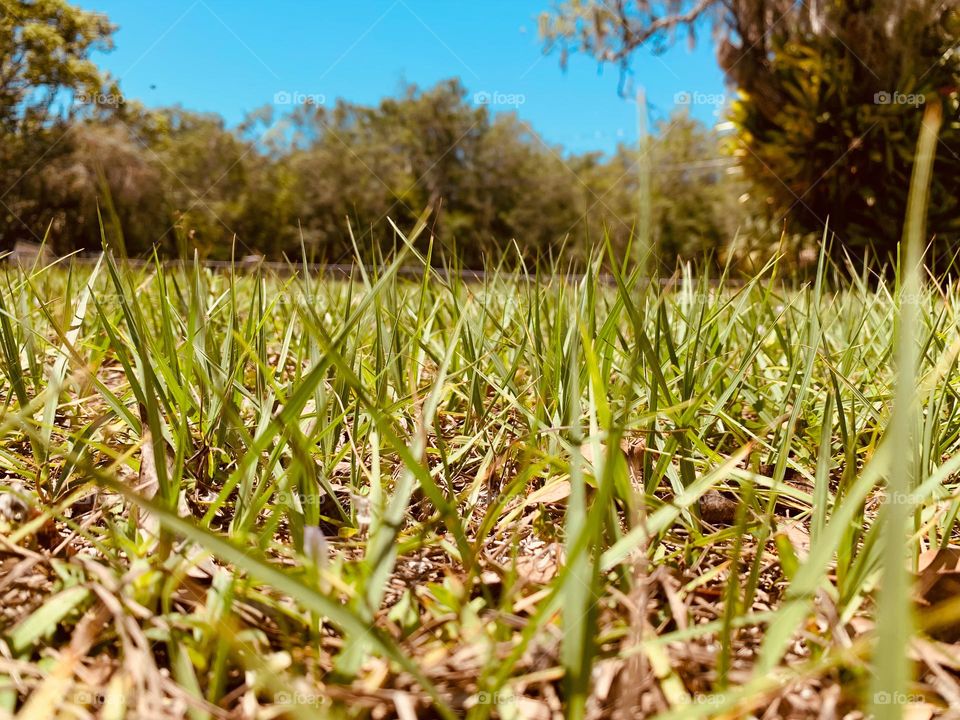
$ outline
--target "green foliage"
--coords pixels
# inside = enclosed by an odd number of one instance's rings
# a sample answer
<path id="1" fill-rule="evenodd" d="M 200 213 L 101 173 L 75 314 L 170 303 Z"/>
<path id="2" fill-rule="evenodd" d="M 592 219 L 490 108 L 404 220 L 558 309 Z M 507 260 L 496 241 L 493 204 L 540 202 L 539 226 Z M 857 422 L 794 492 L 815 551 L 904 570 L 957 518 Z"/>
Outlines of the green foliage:
<path id="1" fill-rule="evenodd" d="M 839 257 L 847 253 L 856 261 L 875 253 L 886 262 L 901 238 L 909 183 L 924 104 L 939 98 L 947 108 L 931 195 L 930 232 L 938 237 L 931 262 L 944 264 L 960 232 L 956 180 L 960 175 L 960 57 L 956 49 L 960 35 L 960 1 L 870 0 L 797 3 L 790 0 L 745 0 L 729 3 L 718 0 L 673 0 L 663 3 L 633 0 L 615 5 L 594 0 L 568 0 L 543 18 L 542 27 L 547 44 L 584 50 L 603 60 L 626 66 L 632 53 L 641 46 L 661 49 L 678 37 L 689 37 L 710 22 L 717 38 L 719 62 L 739 94 L 731 115 L 738 132 L 737 153 L 757 201 L 772 222 L 766 244 L 776 246 L 785 220 L 789 232 L 822 234 L 827 223 L 839 238 L 834 247 Z"/>
<path id="2" fill-rule="evenodd" d="M 491 118 L 486 108 L 468 102 L 466 89 L 455 79 L 425 90 L 409 85 L 398 99 L 388 99 L 373 108 L 340 101 L 333 109 L 306 105 L 280 121 L 294 139 L 293 147 L 278 162 L 289 167 L 294 180 L 294 208 L 308 246 L 316 255 L 334 261 L 352 255 L 352 245 L 345 227 L 348 217 L 365 248 L 374 243 L 388 250 L 396 239 L 381 236 L 385 217 L 411 226 L 427 206 L 433 210 L 431 230 L 439 240 L 442 254 L 454 254 L 474 266 L 516 238 L 527 257 L 549 253 L 577 223 L 581 201 L 575 178 L 557 148 L 550 148 L 513 114 Z"/>
<path id="3" fill-rule="evenodd" d="M 105 94 L 104 77 L 88 56 L 94 49 L 111 49 L 114 28 L 104 15 L 80 9 L 63 0 L 5 0 L 0 5 L 0 80 L 0 129 L 6 132 L 18 128 L 35 129 L 44 125 L 51 117 L 55 103 L 63 98 L 63 91 L 83 94 L 89 97 Z"/>
<path id="4" fill-rule="evenodd" d="M 423 251 L 432 238 L 435 262 L 452 261 L 476 267 L 507 252 L 512 262 L 545 260 L 561 253 L 580 268 L 588 261 L 588 247 L 606 239 L 622 256 L 637 228 L 641 190 L 637 177 L 645 163 L 654 165 L 652 235 L 663 251 L 663 271 L 672 272 L 677 261 L 719 251 L 741 223 L 739 180 L 725 175 L 717 136 L 680 114 L 661 122 L 641 161 L 635 148 L 619 147 L 609 158 L 597 153 L 574 156 L 544 142 L 516 113 L 492 114 L 455 78 L 425 89 L 410 85 L 373 107 L 342 101 L 332 105 L 304 103 L 279 116 L 269 107 L 252 113 L 238 128 L 228 128 L 221 117 L 176 107 L 150 110 L 123 95 L 88 58 L 94 49 L 110 50 L 113 28 L 104 16 L 80 10 L 61 0 L 0 2 L 0 140 L 0 179 L 6 189 L 0 208 L 0 247 L 10 248 L 19 240 L 45 241 L 57 253 L 101 248 L 101 219 L 109 246 L 137 257 L 152 253 L 223 259 L 259 253 L 272 258 L 299 257 L 303 247 L 312 260 L 334 262 L 353 258 L 355 242 L 367 262 L 393 250 L 398 241 L 385 219 L 410 227 L 429 209 L 431 225 L 420 241 Z"/>
<path id="5" fill-rule="evenodd" d="M 547 144 L 513 112 L 491 116 L 485 107 L 473 105 L 460 81 L 452 80 L 424 90 L 411 86 L 375 107 L 339 102 L 333 107 L 303 105 L 278 118 L 268 109 L 252 114 L 238 129 L 227 128 L 221 117 L 174 108 L 150 110 L 129 101 L 98 117 L 76 117 L 67 133 L 59 126 L 39 135 L 47 141 L 55 131 L 65 133 L 37 169 L 28 173 L 6 203 L 23 224 L 11 221 L 5 236 L 8 244 L 23 235 L 41 236 L 50 228 L 50 243 L 57 252 L 101 247 L 99 212 L 105 220 L 108 243 L 135 256 L 156 250 L 163 254 L 225 259 L 255 253 L 274 257 L 299 257 L 303 246 L 313 260 L 337 262 L 353 258 L 355 238 L 367 261 L 393 249 L 398 239 L 386 230 L 386 219 L 412 226 L 427 207 L 431 212 L 430 231 L 420 243 L 436 238 L 435 256 L 477 267 L 507 251 L 516 263 L 513 242 L 526 262 L 549 258 L 563 250 L 572 263 L 586 263 L 588 243 L 606 238 L 623 254 L 635 229 L 639 196 L 637 150 L 622 146 L 609 158 L 596 153 L 575 156 Z M 724 173 L 719 137 L 682 113 L 661 122 L 644 153 L 657 169 L 653 183 L 654 235 L 664 250 L 664 272 L 671 273 L 678 258 L 695 259 L 718 248 L 735 233 L 739 220 L 738 181 Z"/>
<path id="6" fill-rule="evenodd" d="M 901 237 L 916 143 L 926 103 L 945 101 L 951 120 L 944 125 L 931 192 L 930 232 L 938 237 L 934 252 L 945 253 L 960 236 L 960 214 L 954 179 L 960 176 L 960 126 L 957 87 L 960 77 L 960 57 L 953 48 L 959 36 L 947 35 L 940 25 L 921 24 L 908 14 L 887 35 L 878 27 L 884 16 L 859 14 L 839 2 L 820 35 L 782 32 L 773 40 L 769 72 L 779 91 L 776 111 L 771 111 L 755 88 L 745 87 L 731 114 L 740 136 L 738 156 L 762 200 L 780 217 L 804 230 L 821 231 L 827 222 L 838 237 L 837 249 L 858 258 L 872 251 L 889 260 Z M 871 30 L 843 31 L 856 25 L 858 19 Z M 899 62 L 891 66 L 890 54 Z"/>
<path id="7" fill-rule="evenodd" d="M 4 190 L 0 207 L 0 241 L 7 246 L 17 239 L 35 239 L 43 236 L 47 225 L 58 220 L 62 209 L 56 200 L 49 208 L 44 197 L 48 189 L 45 176 L 35 171 L 42 160 L 51 163 L 63 162 L 71 153 L 71 144 L 65 140 L 70 120 L 81 111 L 97 112 L 97 100 L 117 93 L 89 57 L 93 50 L 111 48 L 113 27 L 103 15 L 79 9 L 61 0 L 6 0 L 0 4 L 0 168 L 0 185 Z M 73 103 L 77 97 L 86 102 Z"/>

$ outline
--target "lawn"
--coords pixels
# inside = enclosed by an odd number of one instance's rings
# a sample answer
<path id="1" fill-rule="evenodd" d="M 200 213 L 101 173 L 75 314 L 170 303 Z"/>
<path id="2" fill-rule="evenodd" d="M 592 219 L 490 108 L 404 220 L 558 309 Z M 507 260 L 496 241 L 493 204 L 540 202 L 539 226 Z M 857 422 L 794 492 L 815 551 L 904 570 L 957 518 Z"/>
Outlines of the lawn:
<path id="1" fill-rule="evenodd" d="M 960 606 L 949 601 L 956 578 L 957 475 L 960 290 L 947 286 L 916 289 L 909 278 L 841 277 L 825 258 L 811 283 L 783 283 L 774 262 L 749 278 L 684 276 L 652 284 L 603 255 L 582 276 L 508 274 L 492 267 L 480 280 L 429 270 L 411 245 L 378 268 L 338 280 L 299 270 L 207 269 L 191 264 L 128 265 L 105 254 L 95 263 L 3 269 L 0 278 L 0 466 L 5 476 L 0 497 L 0 709 L 24 717 L 318 717 L 500 717 L 860 717 L 909 704 L 912 717 L 935 717 L 958 698 Z"/>

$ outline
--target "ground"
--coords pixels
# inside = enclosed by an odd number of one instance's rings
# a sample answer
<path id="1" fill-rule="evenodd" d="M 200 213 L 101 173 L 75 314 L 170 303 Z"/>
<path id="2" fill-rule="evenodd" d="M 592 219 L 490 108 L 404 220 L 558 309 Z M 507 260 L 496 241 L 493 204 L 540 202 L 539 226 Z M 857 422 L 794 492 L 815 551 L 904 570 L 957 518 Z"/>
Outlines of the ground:
<path id="1" fill-rule="evenodd" d="M 898 288 L 889 284 L 783 287 L 770 273 L 738 283 L 653 285 L 615 274 L 528 279 L 491 272 L 479 283 L 429 273 L 400 277 L 403 256 L 376 275 L 352 280 L 115 263 L 42 269 L 6 268 L 0 296 L 0 372 L 2 376 L 0 534 L 0 712 L 21 717 L 314 717 L 318 709 L 333 717 L 724 717 L 857 718 L 895 706 L 915 718 L 947 716 L 960 699 L 956 529 L 958 298 L 952 290 L 925 291 L 920 307 L 912 434 L 899 437 L 889 428 L 896 387 Z M 909 620 L 914 611 L 906 691 L 877 685 L 894 659 L 877 655 L 877 640 Z M 901 556 L 903 584 L 884 555 L 890 507 L 908 504 Z M 903 498 L 888 479 L 902 460 L 910 472 Z M 882 600 L 900 586 L 909 589 L 899 601 Z"/>

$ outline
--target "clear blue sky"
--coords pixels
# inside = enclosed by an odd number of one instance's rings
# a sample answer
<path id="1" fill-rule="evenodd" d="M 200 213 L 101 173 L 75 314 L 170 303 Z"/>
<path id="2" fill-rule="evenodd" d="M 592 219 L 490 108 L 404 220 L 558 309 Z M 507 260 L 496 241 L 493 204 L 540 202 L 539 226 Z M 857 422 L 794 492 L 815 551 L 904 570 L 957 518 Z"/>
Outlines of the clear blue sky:
<path id="1" fill-rule="evenodd" d="M 121 82 L 123 93 L 153 106 L 181 104 L 190 109 L 219 112 L 233 125 L 247 113 L 287 93 L 320 96 L 330 105 L 338 98 L 370 104 L 396 92 L 405 80 L 425 87 L 445 78 L 459 75 L 471 94 L 488 92 L 496 110 L 509 110 L 508 103 L 518 101 L 518 114 L 550 142 L 563 145 L 568 151 L 611 150 L 619 140 L 636 141 L 635 103 L 618 96 L 618 70 L 584 57 L 573 57 L 566 72 L 560 70 L 557 52 L 544 57 L 537 30 L 537 15 L 549 7 L 551 0 L 356 0 L 350 3 L 327 0 L 170 0 L 155 2 L 123 0 L 74 0 L 83 7 L 105 12 L 118 27 L 115 51 L 96 59 Z M 723 80 L 709 39 L 691 52 L 684 41 L 662 57 L 640 52 L 633 63 L 634 83 L 646 87 L 653 121 L 670 114 L 677 93 L 687 92 L 702 100 L 691 105 L 692 114 L 712 124 L 717 109 L 701 98 L 724 93 Z"/>

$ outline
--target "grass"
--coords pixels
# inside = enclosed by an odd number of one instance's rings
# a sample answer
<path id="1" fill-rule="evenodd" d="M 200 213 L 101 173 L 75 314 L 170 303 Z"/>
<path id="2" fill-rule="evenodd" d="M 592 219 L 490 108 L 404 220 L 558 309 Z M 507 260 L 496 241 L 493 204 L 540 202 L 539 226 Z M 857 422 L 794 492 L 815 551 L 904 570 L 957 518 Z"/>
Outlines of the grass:
<path id="1" fill-rule="evenodd" d="M 72 263 L 0 270 L 0 512 L 0 712 L 21 717 L 316 717 L 466 717 L 470 718 L 803 717 L 941 715 L 960 698 L 959 604 L 951 599 L 958 536 L 960 289 L 921 281 L 914 267 L 923 226 L 911 225 L 909 262 L 893 277 L 841 277 L 824 258 L 813 283 L 792 288 L 779 280 L 776 262 L 742 284 L 681 276 L 669 285 L 651 284 L 613 257 L 597 257 L 584 277 L 508 274 L 493 268 L 476 284 L 426 268 L 418 280 L 399 270 L 430 263 L 412 248 L 421 224 L 391 261 L 346 280 L 248 270 L 211 271 L 195 264 L 131 266 L 106 255 L 94 266 Z"/>

